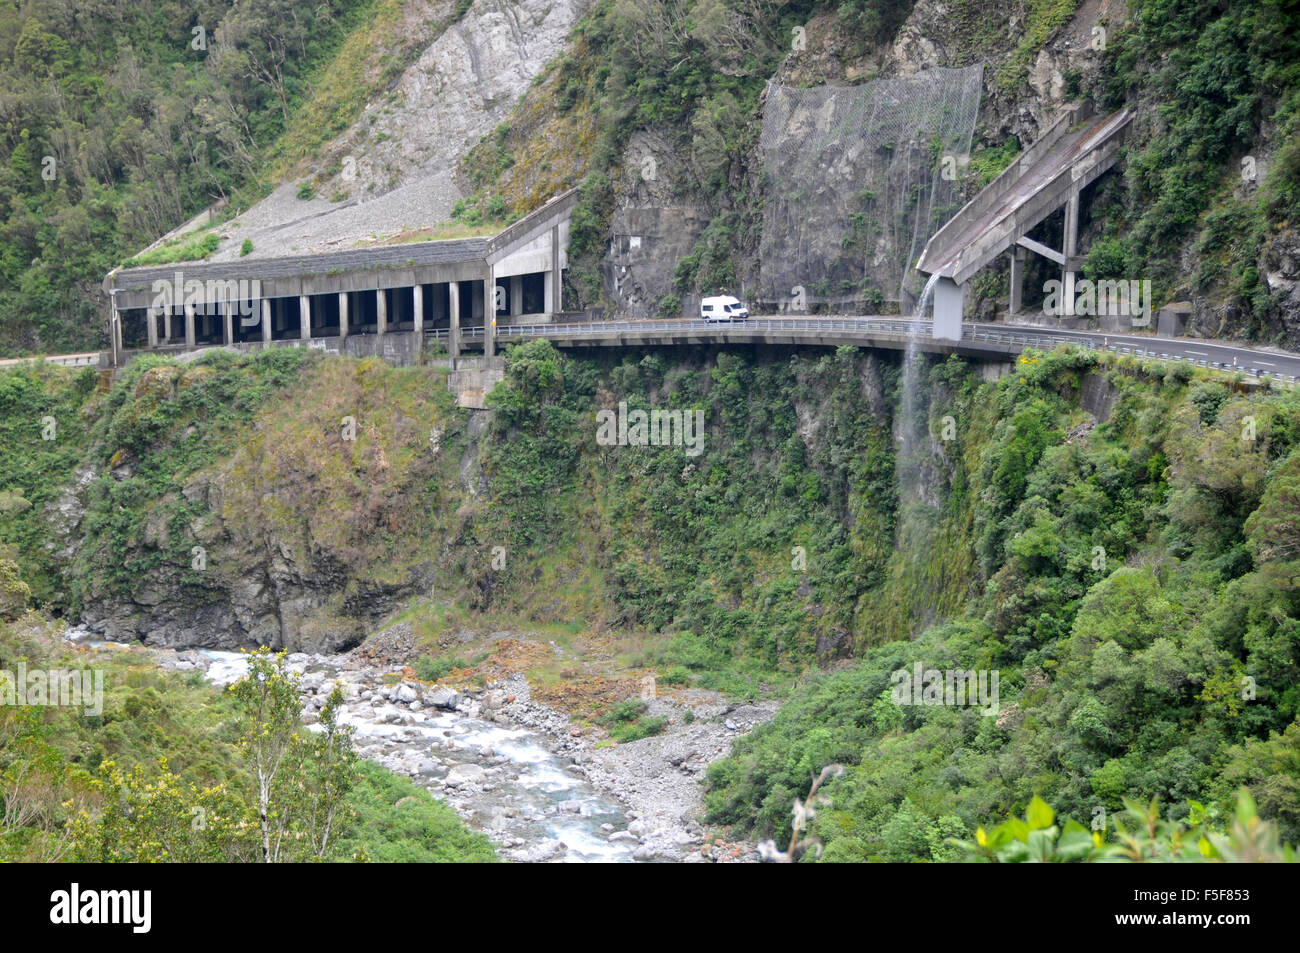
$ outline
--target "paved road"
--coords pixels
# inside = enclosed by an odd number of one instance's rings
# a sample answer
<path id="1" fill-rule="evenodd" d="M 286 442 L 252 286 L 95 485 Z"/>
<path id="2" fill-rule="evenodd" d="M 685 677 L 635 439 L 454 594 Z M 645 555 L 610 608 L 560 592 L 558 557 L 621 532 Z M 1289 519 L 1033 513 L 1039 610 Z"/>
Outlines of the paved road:
<path id="1" fill-rule="evenodd" d="M 710 323 L 695 319 L 618 320 L 506 326 L 496 328 L 499 343 L 531 337 L 545 337 L 565 346 L 683 345 L 732 342 L 832 345 L 843 343 L 902 349 L 913 343 L 919 350 L 940 353 L 1012 355 L 1030 346 L 1046 350 L 1065 342 L 1145 358 L 1186 360 L 1204 368 L 1243 372 L 1250 377 L 1268 377 L 1293 385 L 1300 376 L 1300 355 L 1273 348 L 1259 348 L 1192 338 L 1160 338 L 1153 335 L 1072 330 L 1004 324 L 965 324 L 961 343 L 930 338 L 930 322 L 887 316 L 786 316 L 772 315 L 725 323 Z M 98 366 L 101 356 L 98 352 L 48 356 L 43 359 L 68 366 Z M 462 328 L 466 344 L 482 340 L 482 326 Z M 428 338 L 446 339 L 447 329 L 428 330 Z M 33 359 L 0 360 L 1 367 Z M 276 344 L 292 345 L 298 342 L 282 341 Z"/>
<path id="2" fill-rule="evenodd" d="M 1262 348 L 1191 338 L 1161 338 L 1154 335 L 1035 328 L 1006 325 L 977 324 L 971 326 L 979 329 L 1014 330 L 1031 335 L 1040 334 L 1057 338 L 1064 337 L 1090 343 L 1092 347 L 1156 358 L 1185 359 L 1205 367 L 1219 366 L 1230 371 L 1241 370 L 1251 376 L 1282 377 L 1293 383 L 1300 375 L 1300 355 L 1273 348 Z"/>
<path id="3" fill-rule="evenodd" d="M 962 344 L 930 339 L 930 321 L 878 316 L 754 316 L 747 321 L 711 324 L 695 319 L 619 320 L 497 327 L 497 337 L 502 342 L 523 337 L 546 337 L 561 343 L 599 345 L 692 343 L 763 340 L 818 343 L 853 342 L 896 348 L 905 346 L 910 334 L 916 334 L 918 348 L 929 351 L 991 352 L 1016 353 L 1028 346 L 1049 349 L 1064 342 L 1146 358 L 1184 360 L 1208 369 L 1239 370 L 1250 376 L 1279 378 L 1286 383 L 1295 383 L 1300 374 L 1300 355 L 1280 350 L 1190 338 L 1161 338 L 1149 334 L 1084 331 L 1002 324 L 964 324 Z M 466 329 L 470 341 L 481 335 L 481 329 Z"/>

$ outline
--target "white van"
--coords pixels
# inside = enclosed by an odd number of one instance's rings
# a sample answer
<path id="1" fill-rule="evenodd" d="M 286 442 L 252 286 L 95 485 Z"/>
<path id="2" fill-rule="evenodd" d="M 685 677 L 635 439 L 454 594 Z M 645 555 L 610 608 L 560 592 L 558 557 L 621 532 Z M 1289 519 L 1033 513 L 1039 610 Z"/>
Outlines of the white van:
<path id="1" fill-rule="evenodd" d="M 719 322 L 748 319 L 749 311 L 737 298 L 729 296 L 704 297 L 701 302 L 700 317 L 706 321 Z"/>

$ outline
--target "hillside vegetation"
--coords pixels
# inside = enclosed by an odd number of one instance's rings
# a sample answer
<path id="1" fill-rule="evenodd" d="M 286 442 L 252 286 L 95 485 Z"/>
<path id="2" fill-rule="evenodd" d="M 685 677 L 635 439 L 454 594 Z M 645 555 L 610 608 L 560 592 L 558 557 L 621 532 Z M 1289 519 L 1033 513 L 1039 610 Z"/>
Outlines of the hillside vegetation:
<path id="1" fill-rule="evenodd" d="M 596 0 L 563 54 L 537 80 L 509 118 L 462 162 L 465 220 L 508 221 L 569 186 L 583 186 L 570 247 L 575 304 L 597 304 L 608 294 L 599 273 L 614 213 L 637 171 L 628 145 L 638 133 L 662 137 L 678 167 L 664 201 L 699 208 L 706 224 L 693 249 L 678 262 L 660 306 L 672 314 L 686 293 L 732 290 L 755 274 L 764 199 L 758 148 L 761 92 L 769 79 L 797 85 L 858 82 L 899 70 L 901 26 L 935 41 L 940 66 L 989 64 L 968 189 L 979 187 L 1034 133 L 1019 117 L 1049 113 L 1029 75 L 1042 53 L 1064 73 L 1064 96 L 1135 111 L 1134 133 L 1117 175 L 1105 178 L 1086 208 L 1082 249 L 1093 277 L 1150 277 L 1159 301 L 1198 298 L 1205 302 L 1197 327 L 1206 333 L 1296 343 L 1293 259 L 1300 184 L 1297 13 L 1280 1 L 1132 0 L 1122 22 L 1098 22 L 1108 41 L 1087 61 L 1065 54 L 1067 32 L 1090 34 L 1078 3 L 1037 1 L 1022 8 L 972 0 L 948 4 L 846 0 Z M 46 2 L 0 9 L 0 87 L 9 103 L 0 152 L 0 353 L 82 350 L 104 343 L 106 303 L 97 287 L 105 272 L 215 202 L 217 224 L 309 166 L 338 171 L 330 146 L 436 35 L 467 10 L 396 0 L 343 0 L 316 6 L 224 0 L 196 12 L 176 2 L 98 5 L 93 14 Z M 201 228 L 149 252 L 139 263 L 193 260 L 211 254 L 216 234 Z M 976 288 L 974 305 L 1006 295 L 995 271 Z M 794 50 L 794 29 L 805 29 L 806 49 Z"/>
<path id="2" fill-rule="evenodd" d="M 358 115 L 367 96 L 384 87 L 404 68 L 422 31 L 409 31 L 394 44 L 385 39 L 405 6 L 400 0 L 335 0 L 307 5 L 286 0 L 223 0 L 197 5 L 170 0 L 141 3 L 112 0 L 89 7 L 47 2 L 0 5 L 0 87 L 5 103 L 0 136 L 0 330 L 0 353 L 81 351 L 106 343 L 106 300 L 98 288 L 106 272 L 214 203 L 218 222 L 254 200 Z M 188 235 L 140 263 L 197 259 L 212 253 L 216 235 Z M 382 34 L 384 55 L 373 52 Z"/>
<path id="3" fill-rule="evenodd" d="M 446 405 L 442 371 L 288 353 L 138 367 L 102 394 L 80 373 L 40 368 L 5 371 L 5 420 L 26 420 L 6 493 L 26 496 L 130 450 L 130 476 L 99 471 L 88 487 L 83 542 L 66 554 L 36 542 L 57 515 L 37 507 L 11 507 L 0 528 L 40 603 L 67 610 L 91 587 L 107 602 L 152 589 L 178 614 L 230 600 L 233 583 L 290 559 L 293 578 L 314 577 L 331 598 L 297 633 L 347 632 L 346 645 L 437 580 L 424 628 L 431 651 L 448 625 L 512 623 L 642 634 L 640 657 L 670 684 L 716 688 L 744 697 L 790 691 L 785 709 L 710 772 L 710 818 L 760 836 L 789 836 L 790 804 L 825 763 L 846 764 L 816 825 L 830 858 L 944 859 L 948 841 L 1040 797 L 1077 820 L 1123 810 L 1123 798 L 1160 799 L 1182 820 L 1190 800 L 1229 811 L 1241 786 L 1292 843 L 1300 836 L 1300 803 L 1295 786 L 1300 508 L 1296 507 L 1300 397 L 1245 389 L 1188 369 L 1066 351 L 1025 355 L 1012 376 L 986 383 L 959 359 L 928 363 L 921 384 L 929 425 L 918 461 L 897 455 L 899 365 L 847 347 L 831 353 L 734 350 L 570 358 L 537 341 L 511 350 L 486 431 Z M 915 665 L 998 671 L 1002 695 L 995 717 L 968 707 L 900 706 L 890 701 L 891 673 Z M 618 405 L 704 411 L 704 453 L 691 457 L 682 446 L 600 446 L 595 411 Z M 189 532 L 202 532 L 217 499 L 224 529 L 208 572 L 191 572 Z M 79 424 L 41 441 L 39 409 L 60 405 Z M 220 470 L 245 490 L 190 492 Z M 356 446 L 338 440 L 338 420 L 349 410 L 359 423 Z M 123 442 L 143 420 L 156 429 L 147 443 Z M 163 372 L 180 376 L 161 393 L 143 385 Z M 119 565 L 136 579 L 111 595 Z M 283 630 L 256 636 L 281 645 Z M 170 539 L 143 526 L 173 526 Z"/>
<path id="4" fill-rule="evenodd" d="M 1023 356 L 1017 374 L 997 384 L 948 386 L 943 364 L 930 377 L 943 386 L 930 411 L 955 417 L 957 438 L 941 451 L 950 468 L 947 492 L 933 514 L 935 539 L 959 537 L 978 560 L 978 585 L 959 613 L 912 639 L 869 647 L 856 665 L 813 679 L 773 721 L 739 743 L 735 758 L 710 770 L 710 816 L 761 834 L 789 837 L 790 805 L 820 765 L 841 762 L 847 769 L 831 790 L 835 805 L 815 821 L 829 859 L 949 860 L 957 849 L 947 839 L 970 835 L 977 824 L 1015 813 L 1035 794 L 1084 823 L 1124 810 L 1123 798 L 1161 801 L 1184 821 L 1194 800 L 1229 811 L 1236 788 L 1246 786 L 1292 844 L 1300 837 L 1296 776 L 1300 606 L 1296 587 L 1300 513 L 1295 503 L 1300 403 L 1294 395 L 1242 394 L 1218 382 L 1192 380 L 1184 368 L 1123 366 L 1106 373 L 1116 392 L 1114 407 L 1094 429 L 1078 405 L 1086 377 L 1103 372 L 1091 355 Z M 972 706 L 899 706 L 891 700 L 892 672 L 926 668 L 999 671 L 1001 708 L 988 718 Z"/>
<path id="5" fill-rule="evenodd" d="M 0 861 L 175 862 L 262 861 L 255 749 L 262 737 L 288 738 L 271 794 L 269 815 L 277 833 L 274 861 L 355 861 L 486 862 L 496 858 L 486 836 L 466 829 L 451 809 L 408 780 L 371 763 L 359 761 L 352 752 L 350 731 L 331 724 L 331 736 L 305 732 L 296 693 L 267 704 L 247 692 L 213 687 L 197 672 L 185 675 L 160 671 L 153 660 L 137 649 L 89 654 L 61 643 L 61 625 L 47 622 L 37 612 L 17 616 L 11 609 L 0 616 L 0 666 L 6 671 L 94 670 L 104 678 L 101 710 L 38 705 L 0 706 Z M 270 684 L 291 684 L 278 661 L 262 656 Z"/>

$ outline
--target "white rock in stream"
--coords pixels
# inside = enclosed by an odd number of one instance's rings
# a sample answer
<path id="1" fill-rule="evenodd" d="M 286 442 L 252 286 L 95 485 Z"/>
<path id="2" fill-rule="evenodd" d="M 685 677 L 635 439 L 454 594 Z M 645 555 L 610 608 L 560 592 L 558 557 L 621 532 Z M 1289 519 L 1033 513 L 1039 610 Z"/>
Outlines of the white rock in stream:
<path id="1" fill-rule="evenodd" d="M 449 770 L 445 779 L 447 784 L 454 785 L 469 783 L 481 785 L 486 781 L 486 772 L 480 765 L 469 763 L 455 765 Z"/>

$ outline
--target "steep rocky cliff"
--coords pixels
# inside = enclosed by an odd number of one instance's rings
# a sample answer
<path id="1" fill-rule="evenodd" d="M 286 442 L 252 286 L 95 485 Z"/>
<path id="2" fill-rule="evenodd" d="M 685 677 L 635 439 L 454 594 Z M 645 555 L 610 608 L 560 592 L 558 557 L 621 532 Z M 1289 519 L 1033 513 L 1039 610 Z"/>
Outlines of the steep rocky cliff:
<path id="1" fill-rule="evenodd" d="M 463 193 L 454 176 L 460 158 L 507 116 L 541 71 L 564 48 L 572 29 L 590 0 L 477 0 L 433 38 L 408 68 L 343 133 L 322 146 L 311 160 L 292 170 L 269 196 L 222 227 L 214 260 L 239 258 L 244 240 L 251 240 L 253 257 L 328 250 L 387 240 L 446 222 Z M 424 23 L 444 23 L 456 5 L 445 0 L 423 10 Z"/>
<path id="2" fill-rule="evenodd" d="M 571 250 L 576 297 L 638 316 L 691 313 L 698 295 L 725 290 L 759 298 L 764 250 L 799 245 L 798 226 L 827 242 L 814 250 L 827 272 L 803 284 L 825 283 L 826 306 L 838 310 L 886 310 L 896 295 L 871 273 L 891 217 L 875 193 L 843 206 L 835 236 L 787 214 L 784 227 L 770 217 L 772 203 L 800 204 L 800 197 L 769 174 L 760 141 L 767 82 L 800 89 L 915 76 L 928 69 L 984 66 L 979 111 L 970 157 L 956 156 L 959 194 L 968 198 L 1000 171 L 1072 101 L 1089 100 L 1099 110 L 1129 109 L 1134 118 L 1119 166 L 1085 194 L 1080 245 L 1090 276 L 1151 279 L 1159 304 L 1191 301 L 1190 333 L 1296 343 L 1300 317 L 1295 305 L 1296 43 L 1282 38 L 1289 14 L 1277 5 L 1235 2 L 1209 10 L 1189 1 L 1162 5 L 1151 0 L 1068 0 L 1021 3 L 933 0 L 890 6 L 868 16 L 857 3 L 679 3 L 656 0 L 635 10 L 625 3 L 596 4 L 582 33 L 503 125 L 461 163 L 467 182 L 484 195 L 499 194 L 518 210 L 527 207 L 541 177 L 553 183 L 561 131 L 594 122 L 591 148 L 568 167 L 567 185 L 582 182 L 587 209 Z M 1007 306 L 1004 263 L 980 276 L 967 299 L 973 315 L 992 320 Z M 1060 244 L 1060 214 L 1040 225 L 1040 241 Z M 1032 262 L 1031 287 L 1051 275 Z"/>
<path id="3" fill-rule="evenodd" d="M 601 355 L 571 360 L 541 341 L 516 354 L 489 412 L 455 408 L 443 370 L 276 351 L 241 360 L 218 354 L 187 366 L 161 360 L 134 366 L 107 394 L 87 395 L 76 412 L 85 425 L 56 459 L 27 459 L 10 477 L 18 494 L 55 485 L 50 505 L 1 516 L 6 537 L 68 541 L 67 549 L 23 548 L 18 566 L 26 574 L 46 565 L 42 601 L 85 621 L 105 638 L 158 645 L 230 648 L 263 644 L 295 650 L 334 651 L 357 643 L 414 598 L 498 617 L 660 631 L 724 632 L 771 665 L 843 655 L 881 630 L 864 628 L 862 612 L 887 595 L 882 568 L 893 549 L 892 423 L 897 367 L 876 355 L 842 353 Z M 688 456 L 682 443 L 608 448 L 597 441 L 595 410 L 619 403 L 704 408 L 703 455 Z M 791 571 L 791 547 L 798 545 L 813 562 L 807 575 Z"/>

